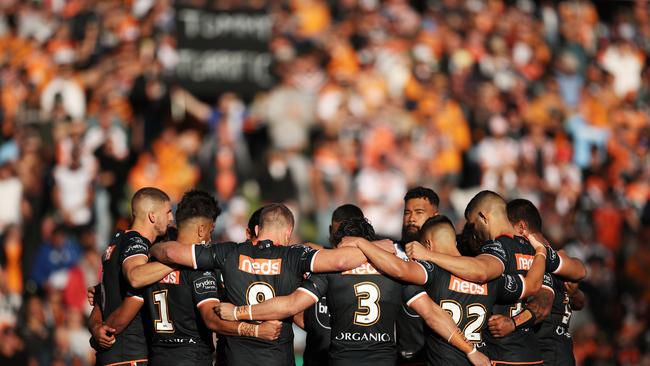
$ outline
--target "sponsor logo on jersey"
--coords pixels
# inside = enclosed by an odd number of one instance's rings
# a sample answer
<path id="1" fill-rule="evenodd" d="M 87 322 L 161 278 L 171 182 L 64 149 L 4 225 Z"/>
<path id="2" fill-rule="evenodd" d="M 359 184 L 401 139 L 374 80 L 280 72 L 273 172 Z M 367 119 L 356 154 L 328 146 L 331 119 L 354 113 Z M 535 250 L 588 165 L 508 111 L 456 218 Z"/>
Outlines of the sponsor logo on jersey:
<path id="1" fill-rule="evenodd" d="M 392 340 L 390 333 L 377 333 L 341 332 L 334 338 L 337 340 L 348 341 L 352 341 L 363 342 L 361 341 L 370 342 L 391 342 Z"/>
<path id="2" fill-rule="evenodd" d="M 478 284 L 467 281 L 452 275 L 450 279 L 449 290 L 456 292 L 474 295 L 488 295 L 488 289 L 487 284 Z"/>
<path id="3" fill-rule="evenodd" d="M 495 256 L 500 259 L 500 260 L 505 261 L 506 257 L 506 253 L 505 250 L 500 242 L 496 240 L 493 241 L 482 246 L 481 251 L 481 253 L 488 254 Z"/>
<path id="4" fill-rule="evenodd" d="M 116 246 L 117 245 L 111 244 L 113 245 L 108 246 L 106 250 L 105 249 L 104 257 L 104 261 L 108 261 L 111 257 L 114 250 Z"/>
<path id="5" fill-rule="evenodd" d="M 281 274 L 282 260 L 281 258 L 274 259 L 258 258 L 252 258 L 245 255 L 240 254 L 239 259 L 239 264 L 238 269 L 245 272 L 257 275 L 277 275 Z"/>
<path id="6" fill-rule="evenodd" d="M 317 310 L 319 314 L 328 314 L 328 306 L 324 303 L 320 301 L 317 304 Z"/>
<path id="7" fill-rule="evenodd" d="M 217 292 L 217 283 L 215 278 L 211 276 L 205 276 L 200 278 L 199 278 L 194 281 L 194 286 L 195 290 L 198 294 L 202 294 L 210 292 Z"/>
<path id="8" fill-rule="evenodd" d="M 342 275 L 379 275 L 380 273 L 369 263 L 364 263 L 358 267 L 347 271 L 342 272 Z"/>
<path id="9" fill-rule="evenodd" d="M 517 270 L 525 270 L 527 271 L 531 269 L 532 263 L 534 259 L 534 256 L 523 254 L 517 253 L 516 252 L 515 257 L 517 268 Z"/>
<path id="10" fill-rule="evenodd" d="M 173 271 L 166 276 L 162 279 L 161 278 L 160 283 L 167 284 L 172 284 L 176 285 L 180 284 L 180 270 L 175 270 L 177 271 Z"/>
<path id="11" fill-rule="evenodd" d="M 519 287 L 516 281 L 515 277 L 509 275 L 505 277 L 505 282 L 504 286 L 506 290 L 512 293 L 518 292 L 519 288 Z"/>

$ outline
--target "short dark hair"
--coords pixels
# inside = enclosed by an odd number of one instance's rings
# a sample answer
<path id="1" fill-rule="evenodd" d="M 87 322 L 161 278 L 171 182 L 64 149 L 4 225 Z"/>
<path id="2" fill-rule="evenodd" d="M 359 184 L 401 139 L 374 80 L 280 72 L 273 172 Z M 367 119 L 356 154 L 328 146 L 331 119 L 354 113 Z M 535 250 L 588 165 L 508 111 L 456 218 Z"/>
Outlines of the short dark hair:
<path id="1" fill-rule="evenodd" d="M 541 232 L 542 226 L 542 219 L 538 210 L 532 202 L 528 200 L 519 198 L 521 199 L 514 199 L 507 203 L 507 213 L 509 221 L 514 224 L 520 221 L 524 221 L 531 232 Z"/>
<path id="2" fill-rule="evenodd" d="M 377 237 L 375 233 L 374 229 L 367 219 L 363 218 L 353 218 L 342 221 L 337 230 L 332 234 L 332 238 L 331 242 L 338 245 L 344 237 L 348 236 L 361 237 L 367 240 L 372 241 L 377 240 Z"/>
<path id="3" fill-rule="evenodd" d="M 418 186 L 407 191 L 406 195 L 404 197 L 404 203 L 411 199 L 422 198 L 427 199 L 433 206 L 438 207 L 440 200 L 438 195 L 432 189 L 420 186 Z"/>
<path id="4" fill-rule="evenodd" d="M 424 224 L 421 227 L 419 232 L 420 240 L 422 240 L 425 234 L 435 227 L 439 225 L 445 224 L 450 226 L 455 232 L 455 227 L 451 220 L 445 215 L 438 214 L 426 220 Z"/>
<path id="5" fill-rule="evenodd" d="M 342 222 L 349 219 L 358 218 L 363 218 L 364 216 L 362 211 L 358 206 L 351 204 L 345 204 L 336 208 L 332 214 L 332 222 Z"/>
<path id="6" fill-rule="evenodd" d="M 138 202 L 145 199 L 151 199 L 155 201 L 161 202 L 166 202 L 170 201 L 170 197 L 163 191 L 157 188 L 153 187 L 145 187 L 136 191 L 131 201 L 131 207 L 132 211 L 135 211 L 135 207 Z"/>
<path id="7" fill-rule="evenodd" d="M 261 229 L 268 226 L 278 225 L 291 227 L 293 229 L 295 223 L 293 213 L 283 204 L 277 203 L 273 203 L 268 205 L 263 208 L 260 214 L 259 228 Z"/>
<path id="8" fill-rule="evenodd" d="M 250 217 L 248 222 L 247 227 L 250 233 L 255 234 L 255 227 L 259 225 L 260 225 L 260 219 L 262 211 L 265 207 L 264 205 L 253 212 Z"/>
<path id="9" fill-rule="evenodd" d="M 467 221 L 460 235 L 457 236 L 457 248 L 459 252 L 462 256 L 468 256 L 473 257 L 480 254 L 480 250 L 482 246 L 482 241 L 478 238 L 474 225 L 468 222 Z"/>
<path id="10" fill-rule="evenodd" d="M 477 194 L 471 199 L 466 208 L 464 214 L 465 220 L 469 219 L 470 214 L 478 208 L 485 202 L 489 199 L 493 199 L 497 198 L 503 201 L 503 198 L 498 194 L 492 191 L 488 190 L 483 190 Z"/>
<path id="11" fill-rule="evenodd" d="M 211 219 L 212 221 L 216 220 L 221 211 L 218 205 L 218 201 L 207 192 L 198 190 L 190 190 L 184 194 L 178 205 L 175 217 L 177 226 L 180 227 L 189 220 L 195 218 L 204 218 Z"/>

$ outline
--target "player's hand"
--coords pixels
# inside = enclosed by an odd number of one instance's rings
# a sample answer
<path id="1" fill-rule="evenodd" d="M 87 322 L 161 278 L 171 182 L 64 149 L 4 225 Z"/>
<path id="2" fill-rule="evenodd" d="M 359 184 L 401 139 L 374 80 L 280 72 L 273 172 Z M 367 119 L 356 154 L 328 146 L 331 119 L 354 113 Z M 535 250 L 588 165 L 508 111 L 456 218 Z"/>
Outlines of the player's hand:
<path id="1" fill-rule="evenodd" d="M 344 237 L 339 244 L 338 247 L 354 247 L 354 248 L 358 247 L 359 243 L 365 239 L 357 237 Z"/>
<path id="2" fill-rule="evenodd" d="M 425 260 L 429 257 L 428 256 L 429 250 L 417 241 L 413 241 L 405 245 L 405 251 L 407 255 L 410 259 Z"/>
<path id="3" fill-rule="evenodd" d="M 234 311 L 235 307 L 233 304 L 229 303 L 219 303 L 213 307 L 213 311 L 223 320 L 232 321 L 238 320 L 234 318 Z"/>
<path id="4" fill-rule="evenodd" d="M 527 233 L 526 237 L 533 247 L 536 249 L 539 247 L 545 248 L 548 247 L 548 243 L 541 233 Z"/>
<path id="5" fill-rule="evenodd" d="M 381 239 L 383 240 L 373 241 L 372 244 L 377 246 L 386 251 L 392 254 L 395 254 L 396 252 L 395 246 L 392 240 L 388 239 Z"/>
<path id="6" fill-rule="evenodd" d="M 270 321 L 265 321 L 259 324 L 258 333 L 259 338 L 270 341 L 275 340 L 280 336 L 282 326 L 282 322 L 275 320 Z"/>
<path id="7" fill-rule="evenodd" d="M 491 333 L 494 337 L 499 338 L 503 337 L 515 331 L 515 326 L 514 322 L 512 318 L 497 314 L 490 317 L 488 323 L 488 327 Z"/>
<path id="8" fill-rule="evenodd" d="M 102 348 L 111 348 L 115 341 L 115 329 L 112 328 L 104 324 L 96 326 L 92 329 L 92 335 L 98 343 Z"/>
<path id="9" fill-rule="evenodd" d="M 94 303 L 95 287 L 93 286 L 87 288 L 87 300 L 90 306 L 94 306 Z"/>
<path id="10" fill-rule="evenodd" d="M 467 355 L 468 358 L 472 364 L 472 365 L 477 366 L 491 366 L 491 363 L 489 358 L 479 351 L 477 351 Z"/>

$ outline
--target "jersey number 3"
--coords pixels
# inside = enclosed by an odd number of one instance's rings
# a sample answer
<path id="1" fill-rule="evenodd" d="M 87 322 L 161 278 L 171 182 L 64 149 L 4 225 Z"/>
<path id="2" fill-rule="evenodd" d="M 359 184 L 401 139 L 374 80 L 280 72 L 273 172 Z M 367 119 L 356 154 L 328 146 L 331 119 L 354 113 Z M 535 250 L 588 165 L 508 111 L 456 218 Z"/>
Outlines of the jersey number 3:
<path id="1" fill-rule="evenodd" d="M 354 285 L 355 294 L 358 301 L 358 307 L 359 311 L 354 312 L 354 324 L 364 326 L 370 326 L 376 323 L 380 316 L 380 308 L 378 303 L 381 295 L 380 291 L 376 284 L 369 282 L 362 282 Z"/>
<path id="2" fill-rule="evenodd" d="M 160 316 L 160 320 L 154 320 L 155 328 L 156 332 L 161 333 L 170 333 L 174 332 L 174 327 L 172 322 L 169 318 L 169 311 L 167 299 L 168 290 L 162 290 L 164 291 L 153 292 L 153 302 L 157 305 L 159 312 Z"/>

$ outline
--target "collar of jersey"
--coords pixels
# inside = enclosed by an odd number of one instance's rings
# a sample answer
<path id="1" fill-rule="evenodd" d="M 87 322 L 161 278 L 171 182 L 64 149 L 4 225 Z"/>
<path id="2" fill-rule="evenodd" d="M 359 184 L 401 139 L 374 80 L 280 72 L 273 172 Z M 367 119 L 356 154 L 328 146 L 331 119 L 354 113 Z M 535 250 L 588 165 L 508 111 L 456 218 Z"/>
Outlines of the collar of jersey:
<path id="1" fill-rule="evenodd" d="M 500 237 L 505 236 L 511 238 L 509 239 L 514 239 L 515 236 L 511 234 L 510 234 L 503 233 L 499 235 L 494 239 L 498 239 Z"/>
<path id="2" fill-rule="evenodd" d="M 274 244 L 271 240 L 262 240 L 260 241 L 256 241 L 258 242 L 254 245 L 257 247 L 261 249 L 266 249 L 271 247 L 275 245 Z"/>

